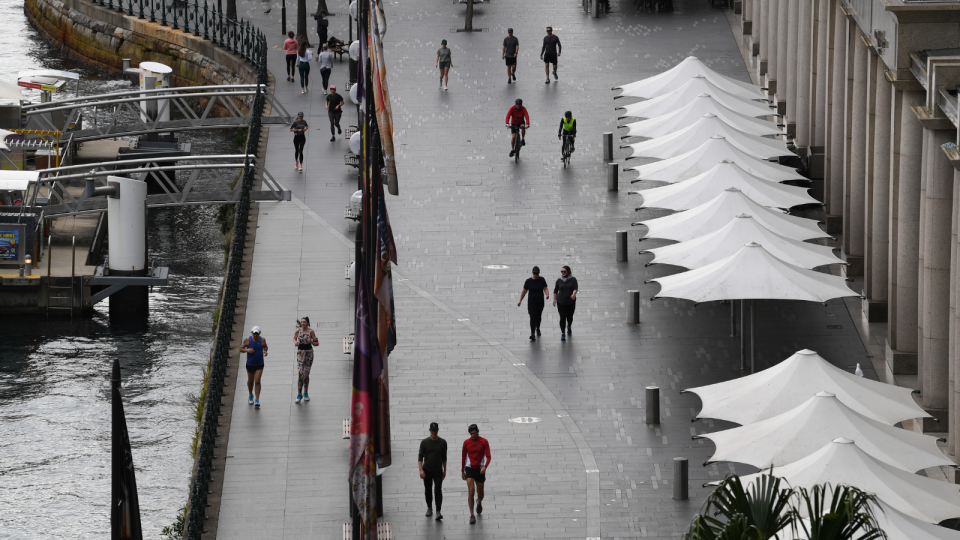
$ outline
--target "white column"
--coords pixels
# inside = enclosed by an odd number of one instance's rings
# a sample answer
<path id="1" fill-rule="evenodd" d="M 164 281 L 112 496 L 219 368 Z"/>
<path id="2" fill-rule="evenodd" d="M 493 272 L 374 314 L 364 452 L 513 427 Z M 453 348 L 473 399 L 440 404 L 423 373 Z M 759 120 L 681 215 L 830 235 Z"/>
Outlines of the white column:
<path id="1" fill-rule="evenodd" d="M 798 41 L 800 26 L 800 13 L 799 8 L 801 0 L 786 0 L 788 8 L 788 15 L 785 23 L 787 28 L 785 54 L 786 61 L 784 67 L 786 88 L 784 94 L 787 103 L 785 124 L 797 124 L 797 109 L 796 104 L 797 82 Z"/>
<path id="2" fill-rule="evenodd" d="M 775 40 L 776 38 L 777 60 L 776 70 L 777 88 L 776 94 L 778 103 L 781 101 L 786 102 L 786 92 L 788 65 L 787 57 L 788 47 L 788 40 L 790 21 L 789 17 L 791 0 L 770 0 L 776 2 L 777 6 L 777 21 Z M 785 113 L 784 107 L 778 107 L 781 114 Z"/>
<path id="3" fill-rule="evenodd" d="M 828 215 L 842 216 L 844 212 L 844 187 L 843 182 L 844 174 L 845 122 L 846 70 L 847 48 L 848 42 L 846 32 L 847 21 L 838 0 L 830 0 L 834 7 L 833 22 L 833 49 L 829 59 L 830 65 L 830 99 L 825 118 L 829 124 L 829 145 L 826 156 L 827 170 L 827 191 L 829 195 Z"/>
<path id="4" fill-rule="evenodd" d="M 848 108 L 846 116 L 845 138 L 844 188 L 845 189 L 843 247 L 849 263 L 848 275 L 862 275 L 864 250 L 865 198 L 865 150 L 862 144 L 866 137 L 866 100 L 867 48 L 862 39 L 859 39 L 860 31 L 851 20 L 848 31 L 856 37 L 849 42 L 854 50 L 852 68 L 848 72 Z"/>
<path id="5" fill-rule="evenodd" d="M 887 320 L 887 304 L 889 296 L 888 282 L 889 278 L 889 245 L 891 145 L 891 110 L 892 84 L 886 80 L 883 62 L 877 58 L 877 67 L 875 75 L 875 115 L 873 137 L 873 154 L 867 157 L 873 160 L 872 173 L 872 183 L 871 232 L 869 274 L 865 274 L 865 293 L 869 307 L 870 320 Z"/>
<path id="6" fill-rule="evenodd" d="M 794 84 L 796 91 L 795 105 L 796 130 L 795 143 L 797 147 L 805 151 L 811 144 L 811 132 L 813 116 L 811 109 L 811 92 L 816 82 L 816 72 L 815 65 L 812 59 L 812 52 L 816 36 L 813 31 L 816 1 L 812 0 L 798 0 L 799 21 L 797 47 L 797 66 Z M 788 100 L 788 110 L 791 105 Z"/>
<path id="7" fill-rule="evenodd" d="M 818 148 L 823 148 L 826 143 L 826 118 L 827 96 L 829 92 L 828 82 L 829 76 L 828 54 L 832 51 L 830 16 L 831 0 L 817 0 L 815 4 L 817 21 L 816 28 L 816 47 L 815 54 L 816 76 L 814 81 L 813 102 L 812 141 L 811 145 Z"/>
<path id="8" fill-rule="evenodd" d="M 776 93 L 777 87 L 777 76 L 778 58 L 777 54 L 778 42 L 776 38 L 778 30 L 778 9 L 781 0 L 766 0 L 768 16 L 765 27 L 765 41 L 760 47 L 767 43 L 767 84 L 771 97 Z"/>

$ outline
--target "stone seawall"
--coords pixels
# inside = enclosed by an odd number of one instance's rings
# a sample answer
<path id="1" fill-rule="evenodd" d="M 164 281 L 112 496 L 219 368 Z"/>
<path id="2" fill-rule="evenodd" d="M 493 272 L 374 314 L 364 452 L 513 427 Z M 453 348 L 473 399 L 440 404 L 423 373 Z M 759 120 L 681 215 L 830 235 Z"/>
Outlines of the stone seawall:
<path id="1" fill-rule="evenodd" d="M 60 48 L 61 53 L 113 73 L 121 72 L 123 58 L 130 58 L 133 68 L 143 61 L 158 62 L 172 67 L 175 86 L 187 86 L 256 83 L 256 73 L 253 66 L 232 53 L 216 46 L 211 42 L 185 32 L 105 8 L 87 0 L 24 0 L 24 10 L 29 20 L 50 43 Z"/>

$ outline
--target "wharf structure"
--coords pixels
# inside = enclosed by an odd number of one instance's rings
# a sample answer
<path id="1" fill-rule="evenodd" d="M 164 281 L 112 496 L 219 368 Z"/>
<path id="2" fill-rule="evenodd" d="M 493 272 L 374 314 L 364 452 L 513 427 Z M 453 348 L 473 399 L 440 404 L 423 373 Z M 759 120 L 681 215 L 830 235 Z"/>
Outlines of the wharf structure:
<path id="1" fill-rule="evenodd" d="M 957 381 L 960 377 L 960 323 L 957 310 L 960 279 L 957 238 L 960 207 L 957 86 L 960 81 L 960 2 L 913 2 L 897 0 L 744 0 L 736 6 L 736 18 L 742 32 L 749 63 L 783 119 L 784 130 L 810 168 L 816 190 L 824 199 L 828 234 L 842 235 L 841 250 L 849 265 L 847 276 L 862 276 L 863 314 L 869 322 L 886 322 L 885 358 L 898 382 L 920 389 L 918 400 L 939 422 L 925 421 L 923 431 L 949 431 L 948 451 L 956 456 L 960 416 Z"/>

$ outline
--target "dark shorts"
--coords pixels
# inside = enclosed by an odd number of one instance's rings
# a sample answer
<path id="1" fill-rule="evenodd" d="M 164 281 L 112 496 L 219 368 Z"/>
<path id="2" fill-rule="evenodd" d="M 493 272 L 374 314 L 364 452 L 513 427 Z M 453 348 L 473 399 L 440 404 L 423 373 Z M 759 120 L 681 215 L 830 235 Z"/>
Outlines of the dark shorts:
<path id="1" fill-rule="evenodd" d="M 507 66 L 517 65 L 517 59 L 514 55 L 514 57 L 505 57 L 505 61 Z"/>
<path id="2" fill-rule="evenodd" d="M 260 371 L 264 369 L 264 365 L 262 363 L 261 365 L 255 366 L 247 365 L 245 366 L 248 373 L 254 374 L 258 371 Z"/>
<path id="3" fill-rule="evenodd" d="M 481 473 L 481 468 L 472 468 L 468 467 L 464 469 L 465 475 L 467 479 L 474 479 L 478 483 L 485 484 L 485 474 Z"/>
<path id="4" fill-rule="evenodd" d="M 543 61 L 548 64 L 552 64 L 556 65 L 558 63 L 558 59 L 557 55 L 548 53 L 543 56 Z"/>
<path id="5" fill-rule="evenodd" d="M 439 62 L 439 69 L 447 69 L 451 67 L 451 62 Z"/>

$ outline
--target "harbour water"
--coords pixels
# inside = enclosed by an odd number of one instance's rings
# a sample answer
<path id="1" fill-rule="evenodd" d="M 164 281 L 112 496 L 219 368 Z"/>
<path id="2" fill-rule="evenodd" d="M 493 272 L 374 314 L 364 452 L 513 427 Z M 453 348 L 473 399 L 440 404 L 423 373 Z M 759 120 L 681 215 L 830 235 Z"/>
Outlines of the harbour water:
<path id="1" fill-rule="evenodd" d="M 147 331 L 128 332 L 111 329 L 105 300 L 91 318 L 3 317 L 0 353 L 0 539 L 102 539 L 109 536 L 110 459 L 110 404 L 109 381 L 113 359 L 121 359 L 124 402 L 131 439 L 145 538 L 161 538 L 161 528 L 171 524 L 187 498 L 192 457 L 190 447 L 195 425 L 190 394 L 199 392 L 202 372 L 212 341 L 212 320 L 223 272 L 222 238 L 216 227 L 214 205 L 149 211 L 149 260 L 170 268 L 170 286 L 154 289 L 150 295 L 151 313 Z M 130 85 L 61 57 L 58 51 L 46 44 L 25 17 L 22 0 L 0 1 L 0 80 L 15 83 L 17 72 L 30 69 L 62 69 L 82 72 L 82 93 L 99 93 Z M 192 143 L 194 154 L 236 152 L 230 134 L 197 132 L 180 138 Z"/>

